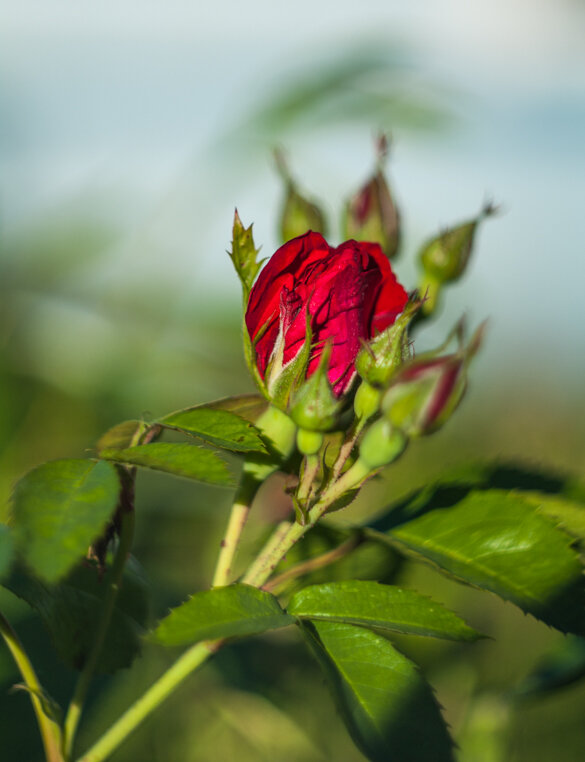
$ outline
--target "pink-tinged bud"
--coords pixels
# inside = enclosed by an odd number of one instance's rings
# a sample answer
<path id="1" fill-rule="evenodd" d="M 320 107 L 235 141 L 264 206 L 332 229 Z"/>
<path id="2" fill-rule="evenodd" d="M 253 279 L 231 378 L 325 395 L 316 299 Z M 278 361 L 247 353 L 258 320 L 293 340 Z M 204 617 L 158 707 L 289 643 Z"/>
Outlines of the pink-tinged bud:
<path id="1" fill-rule="evenodd" d="M 408 297 L 404 289 L 397 281 L 386 258 L 377 244 L 347 241 L 336 248 L 330 247 L 322 236 L 312 231 L 285 243 L 269 260 L 251 290 L 246 310 L 245 323 L 253 351 L 253 372 L 264 393 L 281 407 L 287 408 L 292 395 L 304 380 L 316 372 L 325 347 L 331 345 L 326 374 L 335 398 L 339 398 L 349 390 L 356 375 L 355 362 L 364 341 L 368 341 L 392 324 L 405 307 Z M 279 387 L 278 400 L 274 395 Z"/>
<path id="2" fill-rule="evenodd" d="M 382 409 L 386 419 L 408 436 L 413 437 L 429 434 L 435 431 L 445 423 L 454 411 L 464 395 L 467 382 L 467 367 L 479 348 L 486 324 L 482 324 L 475 333 L 467 347 L 461 346 L 456 353 L 440 356 L 436 353 L 424 354 L 402 367 L 382 399 Z"/>
<path id="3" fill-rule="evenodd" d="M 286 242 L 303 234 L 310 230 L 326 235 L 327 231 L 327 226 L 324 214 L 318 205 L 306 198 L 299 192 L 296 184 L 290 174 L 283 155 L 278 149 L 275 153 L 276 162 L 285 186 L 285 198 L 280 217 L 279 230 L 282 242 Z"/>
<path id="4" fill-rule="evenodd" d="M 388 258 L 393 259 L 398 252 L 400 241 L 400 216 L 383 171 L 383 167 L 387 152 L 387 139 L 382 134 L 377 143 L 378 158 L 376 170 L 373 175 L 347 204 L 344 217 L 344 237 L 375 242 L 379 244 Z"/>

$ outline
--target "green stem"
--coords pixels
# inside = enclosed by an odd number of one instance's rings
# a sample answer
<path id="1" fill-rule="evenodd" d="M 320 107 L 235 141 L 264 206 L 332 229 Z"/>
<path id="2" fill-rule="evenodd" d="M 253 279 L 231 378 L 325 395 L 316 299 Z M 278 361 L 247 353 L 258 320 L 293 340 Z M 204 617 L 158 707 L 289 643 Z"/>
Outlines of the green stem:
<path id="1" fill-rule="evenodd" d="M 2 614 L 0 614 L 0 633 L 12 655 L 27 688 L 30 696 L 42 739 L 47 762 L 64 762 L 60 749 L 61 733 L 58 724 L 48 717 L 44 712 L 41 699 L 43 690 L 32 665 L 18 637 Z"/>
<path id="2" fill-rule="evenodd" d="M 253 499 L 261 482 L 257 482 L 249 473 L 244 472 L 240 486 L 237 491 L 230 515 L 227 528 L 222 542 L 213 579 L 212 586 L 217 587 L 229 584 L 236 552 L 249 515 Z"/>
<path id="3" fill-rule="evenodd" d="M 277 408 L 269 406 L 256 421 L 256 426 L 264 435 L 277 455 L 277 463 L 273 457 L 262 455 L 248 458 L 244 465 L 240 485 L 236 494 L 220 550 L 212 583 L 213 587 L 224 586 L 229 583 L 238 546 L 250 512 L 252 502 L 260 486 L 279 466 L 278 460 L 287 458 L 294 448 L 296 431 L 296 427 L 289 417 Z"/>
<path id="4" fill-rule="evenodd" d="M 79 677 L 73 697 L 69 706 L 64 725 L 63 748 L 65 758 L 70 760 L 77 729 L 83 709 L 84 704 L 99 657 L 101 653 L 114 610 L 125 564 L 131 547 L 134 530 L 134 510 L 126 510 L 122 516 L 119 543 L 110 574 L 110 579 L 103 605 L 103 609 L 92 649 Z"/>
<path id="5" fill-rule="evenodd" d="M 328 566 L 334 563 L 350 553 L 358 547 L 363 541 L 363 537 L 360 532 L 355 532 L 346 540 L 337 547 L 323 554 L 299 563 L 286 570 L 263 585 L 263 590 L 274 593 L 278 593 L 286 583 L 292 580 Z"/>
<path id="6" fill-rule="evenodd" d="M 243 578 L 242 582 L 258 587 L 262 587 L 278 564 L 286 554 L 307 531 L 312 528 L 334 502 L 349 490 L 362 483 L 370 472 L 359 460 L 324 492 L 318 502 L 308 511 L 306 524 L 293 523 L 287 525 L 287 521 L 280 524 L 266 546 Z"/>
<path id="7" fill-rule="evenodd" d="M 277 557 L 276 549 L 279 548 L 283 541 L 294 527 L 299 525 L 284 521 L 278 525 L 262 550 L 241 580 L 245 584 L 255 585 L 255 580 L 258 575 L 262 573 L 266 566 L 272 564 L 269 571 L 272 572 L 281 557 Z"/>
<path id="8" fill-rule="evenodd" d="M 148 715 L 162 703 L 185 679 L 219 648 L 221 641 L 208 641 L 194 645 L 178 658 L 176 662 L 132 705 L 77 762 L 102 762 L 126 739 L 128 735 L 140 725 Z"/>

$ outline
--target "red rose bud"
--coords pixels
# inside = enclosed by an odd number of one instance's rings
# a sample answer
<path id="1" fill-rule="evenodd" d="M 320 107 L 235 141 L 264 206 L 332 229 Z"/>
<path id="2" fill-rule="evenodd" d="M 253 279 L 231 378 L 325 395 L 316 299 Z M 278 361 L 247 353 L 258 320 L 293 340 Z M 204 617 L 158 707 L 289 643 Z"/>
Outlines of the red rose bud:
<path id="1" fill-rule="evenodd" d="M 407 303 L 407 294 L 394 275 L 387 259 L 377 244 L 347 241 L 336 248 L 330 247 L 321 235 L 311 231 L 284 244 L 268 261 L 251 290 L 245 317 L 246 326 L 254 351 L 254 371 L 260 379 L 268 396 L 274 399 L 272 391 L 280 386 L 278 404 L 284 407 L 300 381 L 316 372 L 325 346 L 332 342 L 327 374 L 334 396 L 338 398 L 349 389 L 355 376 L 355 361 L 363 343 L 392 325 Z M 287 378 L 285 390 L 281 381 Z"/>
<path id="2" fill-rule="evenodd" d="M 317 205 L 301 195 L 297 189 L 296 183 L 292 180 L 281 151 L 275 151 L 275 157 L 277 166 L 285 184 L 285 197 L 279 224 L 281 239 L 284 243 L 311 230 L 325 234 L 327 230 L 326 220 L 322 211 Z"/>
<path id="3" fill-rule="evenodd" d="M 387 142 L 383 135 L 378 141 L 378 162 L 377 167 L 372 177 L 347 204 L 345 211 L 344 224 L 344 235 L 348 238 L 354 238 L 358 240 L 365 240 L 379 243 L 387 257 L 391 259 L 397 255 L 400 239 L 400 216 L 384 174 L 383 167 L 387 151 Z"/>
<path id="4" fill-rule="evenodd" d="M 442 426 L 454 411 L 461 400 L 466 388 L 467 366 L 479 348 L 484 330 L 484 323 L 476 332 L 467 347 L 462 347 L 454 354 L 439 356 L 435 353 L 429 353 L 421 356 L 403 367 L 384 396 L 382 403 L 382 410 L 391 424 L 409 436 L 415 437 L 432 433 Z"/>

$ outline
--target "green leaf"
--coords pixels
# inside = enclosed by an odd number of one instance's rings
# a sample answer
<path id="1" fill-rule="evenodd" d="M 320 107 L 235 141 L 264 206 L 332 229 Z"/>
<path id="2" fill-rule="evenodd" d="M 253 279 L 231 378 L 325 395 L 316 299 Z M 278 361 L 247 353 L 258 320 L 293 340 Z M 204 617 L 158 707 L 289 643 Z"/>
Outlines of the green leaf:
<path id="1" fill-rule="evenodd" d="M 454 613 L 416 592 L 371 581 L 350 580 L 306 587 L 293 596 L 287 608 L 288 613 L 299 618 L 341 622 L 407 634 L 439 637 L 454 640 L 476 640 L 481 636 Z"/>
<path id="2" fill-rule="evenodd" d="M 219 399 L 209 403 L 205 406 L 218 410 L 226 410 L 235 414 L 253 423 L 264 413 L 268 405 L 266 398 L 257 394 L 243 394 Z"/>
<path id="3" fill-rule="evenodd" d="M 361 750 L 371 762 L 453 762 L 452 742 L 432 691 L 414 664 L 401 654 L 383 637 L 366 629 L 345 624 L 315 621 L 303 628 L 308 642 L 319 661 L 329 681 L 335 699 L 350 733 Z"/>
<path id="4" fill-rule="evenodd" d="M 276 598 L 270 594 L 244 584 L 234 584 L 197 593 L 181 605 L 171 611 L 167 617 L 160 622 L 149 638 L 154 641 L 167 646 L 183 645 L 205 640 L 250 635 L 289 625 L 295 622 L 294 618 L 286 614 L 279 605 Z"/>
<path id="5" fill-rule="evenodd" d="M 101 436 L 96 445 L 97 452 L 100 453 L 106 449 L 122 449 L 130 446 L 135 439 L 141 435 L 146 430 L 147 426 L 144 422 L 137 420 L 129 420 L 117 424 L 111 428 Z"/>
<path id="6" fill-rule="evenodd" d="M 521 607 L 524 611 L 565 632 L 585 632 L 583 577 L 578 555 L 570 546 L 570 539 L 548 520 L 534 511 L 521 496 L 496 490 L 482 492 L 470 492 L 452 507 L 432 510 L 391 530 L 388 535 L 393 541 L 416 555 L 434 563 L 442 570 L 465 582 L 491 591 Z"/>
<path id="7" fill-rule="evenodd" d="M 164 427 L 176 429 L 198 437 L 209 443 L 221 448 L 238 452 L 255 452 L 266 453 L 267 449 L 261 438 L 259 431 L 249 422 L 232 412 L 207 406 L 198 406 L 169 414 L 157 422 Z"/>
<path id="8" fill-rule="evenodd" d="M 549 495 L 538 492 L 525 492 L 518 495 L 530 505 L 536 508 L 538 512 L 552 519 L 570 534 L 578 538 L 581 542 L 585 542 L 585 504 L 561 496 Z"/>
<path id="9" fill-rule="evenodd" d="M 104 449 L 100 455 L 104 459 L 135 466 L 144 467 L 212 484 L 229 486 L 233 485 L 233 479 L 224 461 L 219 458 L 215 453 L 197 446 L 188 444 L 160 443 L 155 443 L 118 450 L 114 449 Z"/>
<path id="10" fill-rule="evenodd" d="M 116 509 L 120 487 L 119 480 L 115 468 L 109 463 L 70 459 L 53 461 L 42 465 L 29 472 L 16 486 L 13 497 L 13 516 L 18 550 L 33 570 L 40 576 L 49 581 L 54 581 L 65 574 L 84 554 L 91 543 L 102 531 Z"/>
<path id="11" fill-rule="evenodd" d="M 0 580 L 8 571 L 13 558 L 14 544 L 12 534 L 9 527 L 3 524 L 0 524 Z"/>
<path id="12" fill-rule="evenodd" d="M 38 612 L 61 659 L 69 666 L 81 670 L 93 645 L 96 631 L 103 609 L 103 602 L 110 580 L 110 571 L 101 578 L 96 567 L 85 563 L 78 566 L 65 578 L 55 585 L 49 585 L 32 576 L 22 569 L 15 569 L 4 585 Z M 97 666 L 97 671 L 111 673 L 118 669 L 128 667 L 141 649 L 143 634 L 148 623 L 149 613 L 148 587 L 138 564 L 133 558 L 126 565 L 110 624 Z"/>

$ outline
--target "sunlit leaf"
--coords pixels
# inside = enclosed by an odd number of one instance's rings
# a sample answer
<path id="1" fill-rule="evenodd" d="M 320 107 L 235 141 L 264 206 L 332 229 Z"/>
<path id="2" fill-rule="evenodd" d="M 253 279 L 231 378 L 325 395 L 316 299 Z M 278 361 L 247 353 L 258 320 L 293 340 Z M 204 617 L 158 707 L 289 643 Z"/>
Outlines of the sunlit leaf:
<path id="1" fill-rule="evenodd" d="M 117 450 L 112 448 L 101 451 L 102 458 L 124 464 L 148 468 L 187 478 L 212 484 L 228 486 L 232 485 L 233 479 L 224 461 L 219 458 L 214 452 L 194 445 L 177 443 L 154 443 Z"/>
<path id="2" fill-rule="evenodd" d="M 475 640 L 481 636 L 454 613 L 416 592 L 371 581 L 351 580 L 311 586 L 302 589 L 293 596 L 286 610 L 298 618 L 341 622 L 409 634 L 431 636 L 455 640 Z"/>
<path id="3" fill-rule="evenodd" d="M 584 600 L 582 571 L 578 556 L 571 546 L 570 538 L 546 518 L 539 514 L 520 496 L 497 490 L 471 492 L 450 507 L 436 508 L 394 527 L 387 535 L 392 541 L 412 553 L 435 564 L 442 570 L 463 581 L 491 591 L 521 607 L 526 612 L 563 631 L 580 633 L 585 630 Z"/>
<path id="4" fill-rule="evenodd" d="M 56 585 L 49 585 L 30 575 L 24 570 L 17 570 L 5 581 L 5 586 L 37 611 L 49 633 L 54 646 L 64 662 L 75 669 L 81 670 L 93 645 L 96 631 L 103 612 L 103 602 L 110 580 L 110 571 L 101 578 L 96 567 L 82 563 Z M 107 673 L 129 666 L 141 649 L 142 637 L 148 622 L 149 610 L 148 587 L 137 563 L 132 558 L 125 568 L 111 621 L 97 666 L 98 671 Z"/>
<path id="5" fill-rule="evenodd" d="M 160 622 L 149 638 L 163 645 L 172 646 L 193 643 L 203 640 L 233 637 L 254 634 L 292 624 L 295 620 L 281 609 L 275 597 L 248 585 L 236 584 L 196 593 L 184 603 L 171 611 L 167 617 Z"/>
<path id="6" fill-rule="evenodd" d="M 101 532 L 116 508 L 120 486 L 115 468 L 110 463 L 71 459 L 48 462 L 34 469 L 17 483 L 13 497 L 13 516 L 18 549 L 30 567 L 39 575 L 49 581 L 54 581 L 67 572 L 76 561 L 86 552 L 89 545 Z"/>
<path id="7" fill-rule="evenodd" d="M 198 437 L 209 443 L 221 448 L 238 452 L 258 452 L 263 453 L 267 451 L 259 432 L 253 425 L 236 414 L 227 410 L 204 406 L 199 406 L 176 412 L 159 419 L 158 423 L 165 427 L 176 429 Z"/>
<path id="8" fill-rule="evenodd" d="M 432 691 L 414 664 L 398 652 L 387 639 L 367 629 L 346 624 L 314 621 L 303 630 L 329 681 L 334 697 L 351 735 L 362 752 L 373 762 L 454 762 L 452 742 Z"/>
<path id="9" fill-rule="evenodd" d="M 137 436 L 146 430 L 146 424 L 138 420 L 128 420 L 115 425 L 101 436 L 96 445 L 97 452 L 100 453 L 106 449 L 122 449 L 130 446 Z"/>

